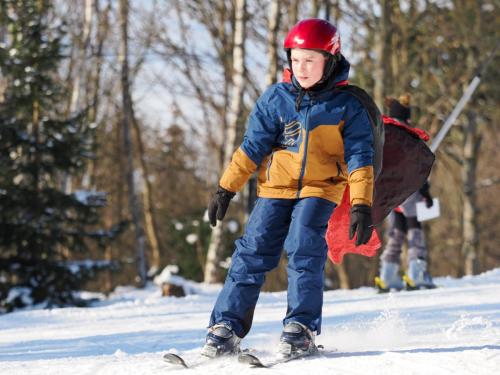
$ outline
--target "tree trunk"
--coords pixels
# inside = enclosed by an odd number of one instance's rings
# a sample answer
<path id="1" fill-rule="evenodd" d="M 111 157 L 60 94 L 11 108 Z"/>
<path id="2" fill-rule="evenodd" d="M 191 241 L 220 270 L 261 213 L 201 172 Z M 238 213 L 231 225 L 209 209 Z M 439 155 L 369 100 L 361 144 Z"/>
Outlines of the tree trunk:
<path id="1" fill-rule="evenodd" d="M 2 44 L 7 45 L 8 33 L 7 24 L 6 22 L 2 22 L 0 21 L 0 44 Z M 4 100 L 4 93 L 7 87 L 7 83 L 2 75 L 0 75 L 0 102 L 1 104 Z M 0 7 L 0 20 L 2 20 L 3 20 L 6 15 L 7 9 L 1 6 Z"/>
<path id="2" fill-rule="evenodd" d="M 147 272 L 144 246 L 145 244 L 144 232 L 140 218 L 140 212 L 139 203 L 136 195 L 134 181 L 133 149 L 132 144 L 130 127 L 133 122 L 133 102 L 130 94 L 129 79 L 128 50 L 128 15 L 129 5 L 128 0 L 120 0 L 119 5 L 119 18 L 121 35 L 120 44 L 120 53 L 119 58 L 121 66 L 121 82 L 122 94 L 123 116 L 122 122 L 124 143 L 124 151 L 127 156 L 127 184 L 130 210 L 135 231 L 135 237 L 137 257 L 138 273 L 138 285 L 143 288 L 146 284 Z"/>
<path id="3" fill-rule="evenodd" d="M 384 72 L 383 53 L 383 37 L 381 32 L 377 32 L 375 36 L 375 44 L 374 48 L 376 59 L 375 63 L 374 78 L 375 83 L 374 86 L 374 100 L 379 108 L 383 108 L 384 98 L 384 92 L 383 83 L 385 71 Z"/>
<path id="4" fill-rule="evenodd" d="M 319 17 L 320 1 L 321 0 L 312 0 L 311 3 L 311 18 L 317 18 Z"/>
<path id="5" fill-rule="evenodd" d="M 374 47 L 376 55 L 375 75 L 374 98 L 375 102 L 379 108 L 383 108 L 385 93 L 387 92 L 386 83 L 390 75 L 390 59 L 388 58 L 390 50 L 390 38 L 392 26 L 391 25 L 391 0 L 381 0 L 380 5 L 382 13 L 380 18 L 378 21 L 378 25 L 375 37 L 375 47 Z"/>
<path id="6" fill-rule="evenodd" d="M 217 283 L 220 279 L 220 268 L 219 266 L 221 259 L 222 261 L 220 252 L 222 240 L 222 227 L 219 223 L 212 231 L 209 245 L 208 249 L 204 273 L 204 282 L 209 283 Z"/>
<path id="7" fill-rule="evenodd" d="M 339 23 L 342 13 L 340 6 L 339 0 L 332 0 L 331 6 L 330 3 L 327 8 L 327 15 L 333 24 L 337 26 L 338 28 Z"/>
<path id="8" fill-rule="evenodd" d="M 334 267 L 338 276 L 339 280 L 339 285 L 341 289 L 350 289 L 350 280 L 349 275 L 346 268 L 345 263 L 340 263 L 342 264 L 335 264 Z"/>
<path id="9" fill-rule="evenodd" d="M 158 235 L 158 227 L 154 208 L 152 186 L 149 177 L 149 169 L 147 165 L 141 131 L 138 121 L 136 119 L 135 115 L 133 115 L 132 119 L 135 131 L 139 154 L 144 183 L 143 188 L 143 206 L 146 232 L 151 250 L 151 261 L 149 273 L 151 275 L 156 273 L 160 270 L 161 264 L 161 254 L 162 252 Z"/>
<path id="10" fill-rule="evenodd" d="M 266 76 L 266 85 L 269 86 L 277 82 L 278 62 L 278 36 L 280 24 L 281 12 L 280 13 L 281 5 L 281 0 L 272 0 L 269 10 L 268 27 L 268 37 L 267 41 L 268 53 L 268 68 Z"/>
<path id="11" fill-rule="evenodd" d="M 299 15 L 298 17 L 299 10 L 300 0 L 291 0 L 291 1 L 288 8 L 288 15 L 289 23 L 288 27 L 289 29 L 295 25 L 298 21 Z"/>
<path id="12" fill-rule="evenodd" d="M 85 70 L 86 60 L 87 62 L 86 54 L 90 41 L 92 23 L 93 13 L 93 2 L 96 0 L 85 0 L 82 36 L 78 41 L 79 46 L 77 46 L 75 74 L 72 91 L 70 99 L 69 112 L 72 113 L 77 110 L 81 94 L 81 80 Z"/>
<path id="13" fill-rule="evenodd" d="M 462 175 L 463 183 L 463 237 L 462 252 L 464 259 L 464 271 L 466 275 L 474 275 L 479 272 L 478 255 L 477 256 L 478 242 L 477 210 L 476 203 L 476 189 L 475 191 L 477 162 L 481 139 L 477 131 L 477 124 L 475 112 L 470 111 L 467 115 L 467 123 L 465 128 Z"/>
<path id="14" fill-rule="evenodd" d="M 227 167 L 234 151 L 237 129 L 243 106 L 243 94 L 245 78 L 245 64 L 244 60 L 245 56 L 244 42 L 245 38 L 246 8 L 246 0 L 236 0 L 235 17 L 233 61 L 232 90 L 232 98 L 230 108 L 228 125 L 225 132 L 225 145 L 223 157 L 223 168 Z M 222 232 L 220 221 L 212 232 L 207 257 L 207 263 L 205 268 L 204 279 L 205 283 L 215 283 L 220 281 L 218 269 L 221 260 L 223 248 L 220 247 Z"/>
<path id="15" fill-rule="evenodd" d="M 95 58 L 92 62 L 93 67 L 90 70 L 87 79 L 88 85 L 86 90 L 87 94 L 86 103 L 91 106 L 89 108 L 88 121 L 91 124 L 97 122 L 97 116 L 99 108 L 100 100 L 101 74 L 103 62 L 103 58 L 102 54 L 104 42 L 108 34 L 109 28 L 109 15 L 111 8 L 110 0 L 108 0 L 108 3 L 104 11 L 100 12 L 99 1 L 95 1 L 94 5 L 97 22 L 98 22 L 96 38 L 96 45 Z M 95 189 L 95 179 L 96 161 L 93 157 L 87 163 L 82 180 L 82 187 L 88 190 Z M 95 148 L 96 142 L 95 137 L 92 142 Z"/>
<path id="16" fill-rule="evenodd" d="M 85 0 L 83 16 L 83 23 L 80 35 L 73 40 L 72 51 L 73 52 L 73 48 L 76 49 L 75 54 L 71 53 L 71 61 L 69 65 L 69 71 L 68 78 L 71 88 L 71 92 L 66 110 L 66 115 L 69 116 L 75 113 L 79 108 L 82 84 L 82 77 L 85 73 L 86 67 L 86 54 L 90 41 L 93 12 L 93 4 L 94 0 Z M 70 195 L 73 183 L 72 178 L 68 172 L 64 172 L 61 177 L 61 190 Z M 76 9 L 74 10 L 80 12 L 80 4 L 76 4 Z"/>

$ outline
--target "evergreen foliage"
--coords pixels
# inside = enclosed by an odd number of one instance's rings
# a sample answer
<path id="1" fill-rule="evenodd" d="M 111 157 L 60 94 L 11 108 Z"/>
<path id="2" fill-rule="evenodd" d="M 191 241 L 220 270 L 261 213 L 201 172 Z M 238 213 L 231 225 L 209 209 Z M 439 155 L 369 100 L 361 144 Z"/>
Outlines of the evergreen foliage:
<path id="1" fill-rule="evenodd" d="M 80 171 L 91 154 L 90 137 L 93 129 L 85 123 L 86 111 L 69 116 L 65 115 L 61 104 L 66 93 L 56 80 L 58 65 L 62 57 L 63 24 L 54 27 L 49 24 L 50 2 L 35 0 L 18 1 L 0 0 L 0 27 L 7 31 L 7 36 L 0 46 L 0 66 L 2 78 L 6 84 L 3 101 L 0 97 L 0 208 L 0 312 L 31 304 L 44 303 L 51 305 L 73 305 L 81 302 L 73 291 L 78 290 L 83 280 L 95 270 L 95 265 L 74 268 L 67 262 L 74 252 L 86 253 L 87 247 L 85 238 L 96 236 L 87 229 L 98 224 L 97 208 L 101 203 L 89 203 L 88 199 L 65 191 L 65 178 Z"/>

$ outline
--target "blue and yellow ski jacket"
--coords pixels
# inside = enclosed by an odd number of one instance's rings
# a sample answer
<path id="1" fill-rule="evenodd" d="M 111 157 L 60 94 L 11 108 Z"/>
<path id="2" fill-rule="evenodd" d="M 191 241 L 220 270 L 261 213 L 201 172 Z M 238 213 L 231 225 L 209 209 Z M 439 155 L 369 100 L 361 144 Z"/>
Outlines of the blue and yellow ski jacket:
<path id="1" fill-rule="evenodd" d="M 282 82 L 269 87 L 257 101 L 250 115 L 243 142 L 233 155 L 232 160 L 220 180 L 220 186 L 232 192 L 238 192 L 259 166 L 257 192 L 258 197 L 292 199 L 310 197 L 320 197 L 338 204 L 342 198 L 346 184 L 350 186 L 350 204 L 372 204 L 374 180 L 373 167 L 373 138 L 371 125 L 366 109 L 354 96 L 341 90 L 327 89 L 315 92 L 307 90 L 297 108 L 296 103 L 300 88 L 294 78 L 291 83 Z M 342 58 L 340 72 L 335 75 L 335 83 L 340 84 L 348 79 L 349 63 Z"/>

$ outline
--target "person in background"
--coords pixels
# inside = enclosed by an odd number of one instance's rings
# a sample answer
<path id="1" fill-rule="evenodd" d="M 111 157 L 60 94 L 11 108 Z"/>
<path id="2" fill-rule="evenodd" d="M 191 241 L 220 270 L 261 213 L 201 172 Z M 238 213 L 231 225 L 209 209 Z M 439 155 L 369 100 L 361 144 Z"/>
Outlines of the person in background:
<path id="1" fill-rule="evenodd" d="M 266 273 L 277 266 L 284 248 L 288 256 L 288 303 L 278 350 L 278 356 L 286 357 L 316 352 L 315 336 L 321 332 L 324 272 L 327 253 L 325 234 L 330 216 L 341 200 L 346 186 L 350 185 L 350 237 L 355 239 L 357 246 L 369 242 L 373 229 L 371 215 L 374 182 L 373 161 L 374 153 L 372 127 L 366 109 L 354 95 L 334 88 L 347 84 L 350 64 L 341 53 L 339 35 L 336 27 L 327 21 L 319 19 L 306 19 L 294 26 L 287 35 L 284 45 L 291 71 L 291 82 L 283 82 L 270 86 L 257 101 L 250 115 L 243 142 L 233 155 L 231 162 L 224 172 L 208 209 L 211 226 L 224 217 L 230 201 L 242 188 L 254 171 L 258 170 L 257 200 L 247 223 L 243 236 L 235 242 L 235 250 L 225 283 L 218 297 L 210 317 L 208 332 L 202 354 L 209 357 L 239 353 L 241 339 L 246 336 L 251 327 L 255 308 Z"/>
<path id="2" fill-rule="evenodd" d="M 389 227 L 385 246 L 381 256 L 380 275 L 375 278 L 375 283 L 380 292 L 386 292 L 393 290 L 400 290 L 405 287 L 410 290 L 414 289 L 435 288 L 433 281 L 428 271 L 428 250 L 426 245 L 425 236 L 421 223 L 417 219 L 416 204 L 423 200 L 429 209 L 433 204 L 429 183 L 427 181 L 419 191 L 415 192 L 389 215 Z M 409 94 L 402 94 L 399 99 L 391 98 L 386 98 L 386 104 L 389 109 L 389 116 L 408 126 L 411 126 L 411 115 L 410 98 Z M 406 239 L 408 243 L 408 263 L 406 273 L 402 279 L 400 272 L 401 252 Z"/>

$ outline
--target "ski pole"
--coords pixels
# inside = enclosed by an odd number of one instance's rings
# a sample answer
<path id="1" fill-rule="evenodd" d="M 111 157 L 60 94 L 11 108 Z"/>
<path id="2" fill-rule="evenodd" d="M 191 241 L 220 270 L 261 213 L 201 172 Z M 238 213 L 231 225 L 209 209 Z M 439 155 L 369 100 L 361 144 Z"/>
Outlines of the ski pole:
<path id="1" fill-rule="evenodd" d="M 498 43 L 493 51 L 483 65 L 478 71 L 470 83 L 467 87 L 462 96 L 450 115 L 449 115 L 444 124 L 432 142 L 430 148 L 432 152 L 435 152 L 448 132 L 476 89 L 479 84 L 481 80 L 481 76 L 485 71 L 487 67 L 491 62 L 497 51 L 500 45 L 500 43 Z"/>

